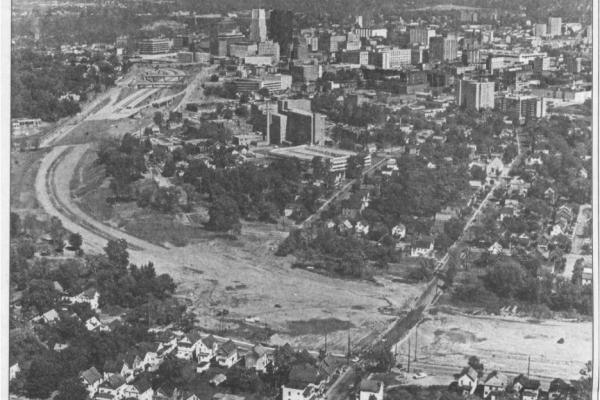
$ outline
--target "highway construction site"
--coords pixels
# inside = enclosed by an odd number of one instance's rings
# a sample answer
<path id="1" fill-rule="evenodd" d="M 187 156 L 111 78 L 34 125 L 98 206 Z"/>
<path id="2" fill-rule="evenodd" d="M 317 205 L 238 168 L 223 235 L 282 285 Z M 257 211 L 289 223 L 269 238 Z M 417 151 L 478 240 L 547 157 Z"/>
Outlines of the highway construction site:
<path id="1" fill-rule="evenodd" d="M 209 75 L 204 71 L 193 78 L 193 82 L 184 89 L 179 88 L 181 74 L 175 71 L 158 80 L 174 83 L 174 88 L 152 87 L 152 75 L 148 80 L 138 73 L 105 94 L 105 105 L 94 112 L 84 109 L 83 116 L 51 135 L 44 143 L 46 148 L 36 173 L 34 190 L 39 207 L 49 215 L 58 217 L 66 229 L 82 234 L 84 250 L 88 253 L 101 253 L 108 239 L 124 238 L 129 244 L 130 261 L 138 265 L 153 262 L 157 271 L 169 273 L 178 284 L 177 296 L 186 302 L 195 315 L 198 326 L 210 330 L 226 330 L 243 335 L 260 335 L 273 344 L 288 343 L 313 350 L 323 348 L 344 354 L 350 340 L 352 348 L 359 349 L 378 341 L 393 321 L 400 321 L 396 328 L 388 331 L 388 346 L 393 347 L 397 341 L 398 362 L 408 351 L 406 334 L 417 322 L 398 318 L 418 306 L 425 285 L 401 283 L 385 277 L 377 277 L 375 282 L 336 279 L 300 269 L 292 269 L 293 257 L 276 257 L 273 250 L 284 235 L 276 230 L 251 230 L 243 232 L 236 242 L 219 239 L 196 242 L 183 247 L 164 247 L 141 239 L 105 221 L 95 219 L 81 210 L 70 185 L 78 164 L 94 143 L 65 144 L 70 136 L 81 136 L 86 121 L 109 121 L 120 126 L 143 108 L 155 105 L 167 110 L 184 101 L 161 101 L 170 96 L 188 98 Z M 571 371 L 575 374 L 591 356 L 591 323 L 513 321 L 424 311 L 425 318 L 418 328 L 417 363 L 413 365 L 440 377 L 448 384 L 447 378 L 461 369 L 470 355 L 477 355 L 488 369 L 495 368 L 508 371 L 526 372 L 529 355 L 534 376 L 549 377 Z M 421 305 L 429 305 L 432 296 L 426 296 Z M 151 85 L 138 85 L 140 76 Z M 420 319 L 422 307 L 414 318 Z M 556 344 L 563 337 L 565 344 Z M 89 107 L 99 107 L 97 102 Z"/>

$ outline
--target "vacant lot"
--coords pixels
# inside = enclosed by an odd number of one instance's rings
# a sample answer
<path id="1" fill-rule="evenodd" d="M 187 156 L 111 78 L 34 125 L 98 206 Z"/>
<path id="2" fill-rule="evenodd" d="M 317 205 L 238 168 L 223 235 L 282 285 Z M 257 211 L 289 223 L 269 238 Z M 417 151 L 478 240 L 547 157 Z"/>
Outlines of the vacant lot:
<path id="1" fill-rule="evenodd" d="M 412 363 L 432 374 L 450 375 L 459 372 L 467 363 L 468 357 L 475 355 L 479 357 L 488 372 L 497 369 L 513 375 L 527 372 L 528 357 L 531 357 L 531 375 L 546 381 L 553 377 L 576 378 L 586 362 L 592 358 L 592 322 L 534 321 L 483 316 L 471 316 L 441 312 L 434 312 L 418 327 L 417 340 L 418 363 Z M 398 353 L 402 355 L 408 352 L 408 342 L 398 348 Z M 411 339 L 414 353 L 415 333 Z M 406 355 L 398 358 L 406 363 Z M 561 344 L 557 342 L 561 339 L 565 341 Z"/>
<path id="2" fill-rule="evenodd" d="M 57 145 L 67 145 L 88 143 L 98 141 L 109 138 L 115 138 L 120 137 L 126 133 L 136 133 L 152 119 L 132 119 L 110 120 L 92 120 L 84 121 L 75 128 L 65 137 L 58 142 Z"/>

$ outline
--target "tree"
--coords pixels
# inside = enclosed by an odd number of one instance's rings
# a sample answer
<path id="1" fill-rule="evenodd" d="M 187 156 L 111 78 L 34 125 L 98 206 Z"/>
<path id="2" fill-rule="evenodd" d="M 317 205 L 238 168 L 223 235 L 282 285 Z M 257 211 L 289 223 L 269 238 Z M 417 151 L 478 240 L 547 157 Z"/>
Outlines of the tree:
<path id="1" fill-rule="evenodd" d="M 21 223 L 20 215 L 14 212 L 10 212 L 10 234 L 11 238 L 13 238 L 20 234 L 22 228 Z"/>
<path id="2" fill-rule="evenodd" d="M 82 236 L 78 233 L 71 233 L 68 240 L 71 249 L 76 250 L 74 251 L 80 250 L 82 243 Z"/>
<path id="3" fill-rule="evenodd" d="M 115 266 L 125 268 L 129 263 L 128 259 L 129 255 L 127 251 L 128 246 L 126 240 L 122 239 L 116 240 L 109 240 L 107 244 L 104 248 L 104 250 L 108 258 L 109 262 Z"/>
<path id="4" fill-rule="evenodd" d="M 62 252 L 64 245 L 64 239 L 65 231 L 60 220 L 54 216 L 50 220 L 50 235 L 52 243 L 57 251 Z"/>
<path id="5" fill-rule="evenodd" d="M 88 397 L 88 393 L 86 388 L 78 377 L 71 377 L 61 382 L 58 388 L 58 394 L 55 398 L 55 400 L 86 400 Z"/>
<path id="6" fill-rule="evenodd" d="M 525 275 L 526 273 L 522 267 L 512 259 L 502 259 L 496 261 L 492 267 L 488 271 L 484 277 L 485 285 L 493 292 L 500 297 L 507 298 L 513 298 L 519 290 L 525 280 Z"/>
<path id="7" fill-rule="evenodd" d="M 478 372 L 478 375 L 481 376 L 483 372 L 484 368 L 484 366 L 481 362 L 479 358 L 476 356 L 470 356 L 468 360 L 468 365 Z"/>
<path id="8" fill-rule="evenodd" d="M 483 181 L 486 179 L 486 173 L 484 169 L 478 165 L 473 165 L 470 170 L 471 178 L 472 180 Z"/>
<path id="9" fill-rule="evenodd" d="M 176 168 L 175 163 L 172 157 L 169 157 L 165 162 L 161 173 L 163 177 L 171 177 L 174 175 L 175 171 Z"/>
<path id="10" fill-rule="evenodd" d="M 162 112 L 158 111 L 157 110 L 154 114 L 153 119 L 154 123 L 158 126 L 161 126 L 163 122 L 163 116 Z"/>
<path id="11" fill-rule="evenodd" d="M 240 217 L 240 213 L 238 205 L 229 195 L 221 195 L 213 201 L 209 209 L 209 218 L 208 227 L 213 230 L 220 231 L 228 231 L 232 230 L 237 231 L 240 227 L 239 219 Z"/>
<path id="12" fill-rule="evenodd" d="M 29 283 L 27 287 L 23 292 L 21 303 L 23 309 L 28 310 L 36 309 L 39 315 L 55 307 L 61 298 L 61 294 L 55 289 L 51 281 L 40 279 L 34 279 Z"/>

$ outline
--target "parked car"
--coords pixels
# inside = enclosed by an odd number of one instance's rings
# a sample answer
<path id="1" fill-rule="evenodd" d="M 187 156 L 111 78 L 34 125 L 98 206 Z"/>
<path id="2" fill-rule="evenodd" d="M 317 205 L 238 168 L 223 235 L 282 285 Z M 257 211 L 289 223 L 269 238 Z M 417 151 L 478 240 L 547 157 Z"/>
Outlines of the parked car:
<path id="1" fill-rule="evenodd" d="M 413 375 L 413 379 L 422 379 L 428 376 L 426 372 L 420 371 Z"/>

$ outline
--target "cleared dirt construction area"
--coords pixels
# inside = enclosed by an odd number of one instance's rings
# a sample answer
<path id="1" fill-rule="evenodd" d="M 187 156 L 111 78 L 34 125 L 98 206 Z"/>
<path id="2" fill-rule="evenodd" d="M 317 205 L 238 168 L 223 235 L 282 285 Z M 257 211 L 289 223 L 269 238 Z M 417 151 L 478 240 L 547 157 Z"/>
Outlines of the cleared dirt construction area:
<path id="1" fill-rule="evenodd" d="M 577 379 L 580 371 L 586 362 L 592 359 L 592 322 L 536 321 L 520 319 L 506 319 L 490 316 L 471 316 L 438 312 L 432 312 L 418 328 L 417 337 L 417 362 L 411 361 L 411 372 L 413 366 L 424 370 L 430 375 L 445 375 L 450 377 L 454 373 L 459 373 L 462 367 L 466 366 L 468 358 L 473 355 L 479 357 L 488 373 L 496 369 L 504 372 L 508 375 L 527 373 L 528 357 L 531 357 L 530 373 L 532 377 L 547 382 L 556 377 Z M 398 347 L 399 361 L 406 365 L 407 342 Z M 412 353 L 414 354 L 415 332 L 411 336 Z M 560 339 L 565 340 L 561 345 Z"/>
<path id="2" fill-rule="evenodd" d="M 102 252 L 108 238 L 124 238 L 130 245 L 130 261 L 138 265 L 153 262 L 157 271 L 170 273 L 179 285 L 177 295 L 187 303 L 196 316 L 198 328 L 215 329 L 230 328 L 233 334 L 240 331 L 235 322 L 250 320 L 277 333 L 270 339 L 274 344 L 283 338 L 312 350 L 322 346 L 325 337 L 319 333 L 299 335 L 291 330 L 288 322 L 334 318 L 351 324 L 350 334 L 354 342 L 372 332 L 373 328 L 384 329 L 392 317 L 378 312 L 383 307 L 405 308 L 422 290 L 422 285 L 408 285 L 381 277 L 375 282 L 342 280 L 323 276 L 309 271 L 291 268 L 292 258 L 281 258 L 274 255 L 275 244 L 282 238 L 282 232 L 275 230 L 267 231 L 252 223 L 243 227 L 242 237 L 234 242 L 218 238 L 205 240 L 182 247 L 167 248 L 150 243 L 113 226 L 97 220 L 81 210 L 73 198 L 70 183 L 81 159 L 89 151 L 89 145 L 56 147 L 44 157 L 36 181 L 36 195 L 41 205 L 50 215 L 58 215 L 66 229 L 81 233 L 85 252 Z M 332 333 L 328 340 L 328 348 L 344 350 L 347 343 L 346 325 L 340 325 L 341 330 Z M 227 321 L 234 321 L 231 326 L 223 326 L 222 310 L 227 310 Z"/>

